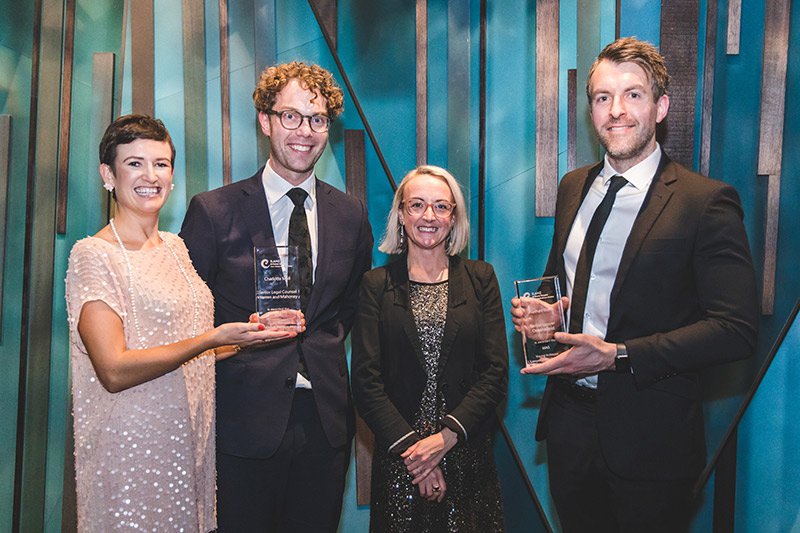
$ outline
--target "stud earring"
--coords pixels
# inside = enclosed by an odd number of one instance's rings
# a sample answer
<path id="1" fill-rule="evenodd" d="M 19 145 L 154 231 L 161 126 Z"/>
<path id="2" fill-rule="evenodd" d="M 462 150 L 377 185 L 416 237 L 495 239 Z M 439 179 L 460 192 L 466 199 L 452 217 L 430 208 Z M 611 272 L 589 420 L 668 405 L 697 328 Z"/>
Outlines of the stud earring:
<path id="1" fill-rule="evenodd" d="M 114 185 L 109 182 L 104 182 L 103 187 L 103 188 L 109 192 L 112 192 L 114 189 Z"/>

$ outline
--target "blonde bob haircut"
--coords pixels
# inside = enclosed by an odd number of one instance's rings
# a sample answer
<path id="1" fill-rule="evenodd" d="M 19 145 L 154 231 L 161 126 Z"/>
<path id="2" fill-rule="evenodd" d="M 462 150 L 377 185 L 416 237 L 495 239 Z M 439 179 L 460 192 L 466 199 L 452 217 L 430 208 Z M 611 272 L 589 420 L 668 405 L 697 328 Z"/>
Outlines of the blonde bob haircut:
<path id="1" fill-rule="evenodd" d="M 396 190 L 388 216 L 385 235 L 379 247 L 380 251 L 389 254 L 401 254 L 407 250 L 407 242 L 401 243 L 400 234 L 400 215 L 406 186 L 414 178 L 421 175 L 428 175 L 441 179 L 448 185 L 455 203 L 455 207 L 451 215 L 454 219 L 451 231 L 446 242 L 446 255 L 451 256 L 458 255 L 468 244 L 470 236 L 466 205 L 461 189 L 456 179 L 445 169 L 431 165 L 424 165 L 416 168 L 407 173 Z"/>

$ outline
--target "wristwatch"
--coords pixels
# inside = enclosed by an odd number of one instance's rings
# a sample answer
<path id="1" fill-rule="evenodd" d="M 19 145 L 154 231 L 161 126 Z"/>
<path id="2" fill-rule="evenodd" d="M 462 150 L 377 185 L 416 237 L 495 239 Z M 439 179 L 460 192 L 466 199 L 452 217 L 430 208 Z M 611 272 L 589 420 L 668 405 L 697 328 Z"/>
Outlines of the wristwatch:
<path id="1" fill-rule="evenodd" d="M 632 370 L 626 346 L 624 343 L 617 343 L 616 346 L 615 367 L 615 371 L 619 373 L 632 373 Z"/>

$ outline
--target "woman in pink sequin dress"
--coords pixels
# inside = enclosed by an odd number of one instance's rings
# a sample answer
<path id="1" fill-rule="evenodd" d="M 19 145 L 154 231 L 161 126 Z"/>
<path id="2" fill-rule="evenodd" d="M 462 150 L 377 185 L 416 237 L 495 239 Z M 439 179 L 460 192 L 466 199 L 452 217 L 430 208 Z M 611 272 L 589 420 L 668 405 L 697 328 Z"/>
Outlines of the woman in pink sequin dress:
<path id="1" fill-rule="evenodd" d="M 78 241 L 71 251 L 66 281 L 67 308 L 70 327 L 76 475 L 78 503 L 78 527 L 80 531 L 209 531 L 216 528 L 215 502 L 214 363 L 249 346 L 293 337 L 304 328 L 302 315 L 291 310 L 284 315 L 296 329 L 266 328 L 254 314 L 250 323 L 230 323 L 214 327 L 212 294 L 193 268 L 183 241 L 177 235 L 158 231 L 158 216 L 173 186 L 174 146 L 162 122 L 143 115 L 129 115 L 118 118 L 106 131 L 100 146 L 100 173 L 106 190 L 113 191 L 116 202 L 116 217 L 95 235 Z"/>

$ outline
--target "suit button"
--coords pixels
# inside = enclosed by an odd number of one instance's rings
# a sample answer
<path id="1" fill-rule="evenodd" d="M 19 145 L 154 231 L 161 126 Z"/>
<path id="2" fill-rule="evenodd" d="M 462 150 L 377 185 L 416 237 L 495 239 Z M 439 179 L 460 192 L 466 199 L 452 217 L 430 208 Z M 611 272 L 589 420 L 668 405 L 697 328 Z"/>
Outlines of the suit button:
<path id="1" fill-rule="evenodd" d="M 441 385 L 441 389 L 442 393 L 446 394 L 447 393 L 449 388 L 448 383 L 445 383 Z"/>
<path id="2" fill-rule="evenodd" d="M 463 380 L 461 380 L 459 384 L 461 393 L 465 393 L 468 391 L 468 387 L 466 382 Z"/>
<path id="3" fill-rule="evenodd" d="M 294 388 L 296 378 L 294 377 L 288 377 L 287 379 L 286 377 L 285 386 L 290 389 L 293 388 Z"/>

